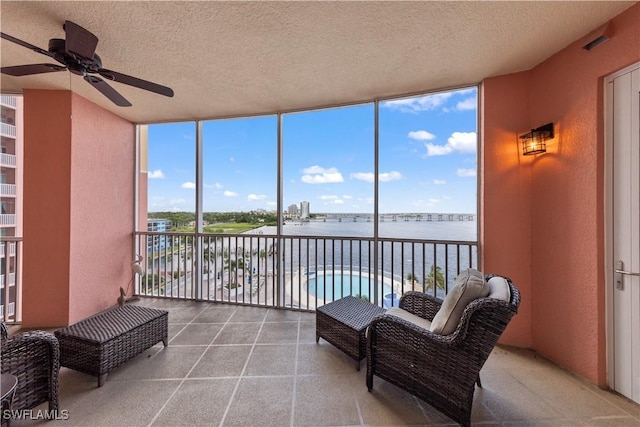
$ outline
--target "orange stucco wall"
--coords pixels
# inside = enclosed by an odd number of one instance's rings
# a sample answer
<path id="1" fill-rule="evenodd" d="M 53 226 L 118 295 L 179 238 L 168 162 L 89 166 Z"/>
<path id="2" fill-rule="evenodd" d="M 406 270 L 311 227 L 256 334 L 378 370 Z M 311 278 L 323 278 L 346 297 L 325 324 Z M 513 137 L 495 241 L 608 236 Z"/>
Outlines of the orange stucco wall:
<path id="1" fill-rule="evenodd" d="M 23 326 L 28 327 L 67 325 L 69 305 L 70 234 L 70 194 L 69 190 L 71 179 L 71 97 L 68 91 L 46 91 L 24 90 L 24 206 L 23 247 L 23 314 Z"/>
<path id="2" fill-rule="evenodd" d="M 507 342 L 519 342 L 514 333 L 522 322 L 530 322 L 532 348 L 576 373 L 600 385 L 606 385 L 606 366 L 604 262 L 604 176 L 603 77 L 640 60 L 640 2 L 610 21 L 614 32 L 610 40 L 588 52 L 582 49 L 585 39 L 580 39 L 527 72 L 488 79 L 484 82 L 485 107 L 483 124 L 484 128 L 485 184 L 483 195 L 486 212 L 484 224 L 485 270 L 507 271 L 512 268 L 513 256 L 509 253 L 496 253 L 487 240 L 510 224 L 518 222 L 516 215 L 529 219 L 521 224 L 530 227 L 528 241 L 513 243 L 514 247 L 525 258 L 516 266 L 530 271 L 523 290 L 524 297 L 531 300 L 531 318 L 516 319 L 505 335 Z M 530 180 L 530 184 L 521 191 L 530 198 L 528 215 L 524 203 L 513 212 L 507 202 L 502 211 L 496 208 L 507 200 L 518 198 L 516 185 L 499 183 L 499 195 L 488 184 L 496 180 L 486 162 L 500 158 L 509 130 L 514 134 L 553 121 L 557 135 L 548 145 L 548 153 L 525 160 L 518 153 L 523 181 Z M 516 90 L 525 105 L 514 112 L 506 111 L 503 103 L 516 103 L 507 95 Z"/>
<path id="3" fill-rule="evenodd" d="M 133 206 L 134 188 L 134 125 L 69 91 L 25 90 L 25 196 L 23 325 L 27 327 L 62 326 L 78 321 L 116 303 L 120 286 L 126 287 L 131 277 L 132 232 L 134 224 Z"/>
<path id="4" fill-rule="evenodd" d="M 484 272 L 508 276 L 521 292 L 521 304 L 518 312 L 503 335 L 501 342 L 523 347 L 532 347 L 531 314 L 532 301 L 531 282 L 531 255 L 530 248 L 531 234 L 530 221 L 531 215 L 530 178 L 531 160 L 520 156 L 516 132 L 528 129 L 529 106 L 527 101 L 530 82 L 529 73 L 520 73 L 485 81 L 482 87 L 482 152 L 480 156 L 481 163 L 481 218 L 482 254 L 481 264 Z"/>

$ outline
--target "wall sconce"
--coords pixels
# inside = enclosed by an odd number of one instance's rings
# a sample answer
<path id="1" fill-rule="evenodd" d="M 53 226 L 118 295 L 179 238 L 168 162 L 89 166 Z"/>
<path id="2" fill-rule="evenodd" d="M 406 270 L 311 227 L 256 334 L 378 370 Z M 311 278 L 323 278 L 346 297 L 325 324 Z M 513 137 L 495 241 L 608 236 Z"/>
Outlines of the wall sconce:
<path id="1" fill-rule="evenodd" d="M 553 123 L 549 123 L 534 129 L 529 132 L 521 135 L 523 155 L 532 155 L 546 152 L 546 140 L 554 138 L 554 132 Z"/>

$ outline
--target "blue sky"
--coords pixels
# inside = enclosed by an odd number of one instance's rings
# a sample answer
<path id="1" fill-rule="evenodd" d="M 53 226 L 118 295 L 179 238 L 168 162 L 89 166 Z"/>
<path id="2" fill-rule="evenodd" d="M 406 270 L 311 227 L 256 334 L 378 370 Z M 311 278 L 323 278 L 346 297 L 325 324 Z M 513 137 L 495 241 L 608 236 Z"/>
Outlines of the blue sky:
<path id="1" fill-rule="evenodd" d="M 476 213 L 477 127 L 477 92 L 474 88 L 379 103 L 379 196 L 381 213 L 404 212 L 431 212 Z M 333 212 L 373 212 L 374 190 L 374 104 L 361 105 L 283 115 L 283 208 L 308 200 L 312 213 Z M 260 209 L 275 210 L 277 199 L 277 116 L 262 116 L 250 118 L 209 121 L 203 123 L 204 179 L 203 198 L 205 211 L 246 211 Z M 149 125 L 148 171 L 149 211 L 195 211 L 195 123 L 188 123 Z"/>

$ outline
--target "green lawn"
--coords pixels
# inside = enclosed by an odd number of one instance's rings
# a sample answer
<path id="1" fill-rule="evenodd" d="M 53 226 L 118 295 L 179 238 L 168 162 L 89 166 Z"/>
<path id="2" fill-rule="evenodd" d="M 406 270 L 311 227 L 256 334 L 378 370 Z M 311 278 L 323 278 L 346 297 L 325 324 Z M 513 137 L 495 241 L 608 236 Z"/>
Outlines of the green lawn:
<path id="1" fill-rule="evenodd" d="M 264 224 L 246 223 L 219 223 L 217 224 L 209 225 L 202 228 L 205 233 L 222 234 L 238 234 L 243 233 L 250 230 L 261 227 Z M 174 231 L 181 232 L 194 232 L 194 227 L 182 227 Z"/>

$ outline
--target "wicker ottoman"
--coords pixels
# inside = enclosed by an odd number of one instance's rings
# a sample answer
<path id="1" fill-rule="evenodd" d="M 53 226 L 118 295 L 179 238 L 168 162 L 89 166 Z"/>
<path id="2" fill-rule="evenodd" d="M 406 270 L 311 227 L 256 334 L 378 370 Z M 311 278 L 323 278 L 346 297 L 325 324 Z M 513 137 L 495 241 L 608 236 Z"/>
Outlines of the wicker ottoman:
<path id="1" fill-rule="evenodd" d="M 356 361 L 356 369 L 360 371 L 360 361 L 366 357 L 366 328 L 377 315 L 384 313 L 384 309 L 361 299 L 350 296 L 338 300 L 317 308 L 316 313 L 316 343 L 322 338 L 334 345 Z"/>
<path id="2" fill-rule="evenodd" d="M 54 331 L 60 345 L 60 365 L 66 367 L 98 377 L 98 387 L 102 386 L 109 372 L 161 341 L 167 347 L 168 327 L 168 312 L 134 305 L 123 305 L 98 314 L 62 329 Z"/>

